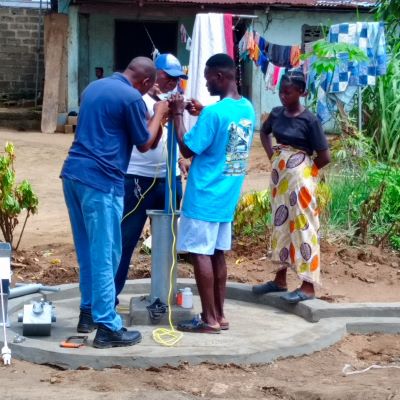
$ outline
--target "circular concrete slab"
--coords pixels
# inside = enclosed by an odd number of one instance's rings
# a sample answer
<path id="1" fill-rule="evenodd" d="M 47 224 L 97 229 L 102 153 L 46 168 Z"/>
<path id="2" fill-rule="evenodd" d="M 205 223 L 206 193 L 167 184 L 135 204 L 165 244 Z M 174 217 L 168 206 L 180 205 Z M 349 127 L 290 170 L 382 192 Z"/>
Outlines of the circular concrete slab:
<path id="1" fill-rule="evenodd" d="M 54 323 L 49 337 L 31 337 L 19 344 L 12 344 L 13 357 L 41 364 L 52 364 L 63 368 L 74 369 L 85 366 L 97 369 L 115 366 L 138 367 L 160 366 L 165 364 L 176 365 L 185 361 L 195 364 L 206 361 L 220 363 L 232 362 L 245 364 L 270 362 L 277 358 L 307 354 L 330 345 L 341 339 L 346 333 L 344 324 L 328 319 L 315 323 L 308 322 L 299 317 L 265 305 L 227 299 L 226 304 L 226 313 L 232 328 L 217 335 L 184 333 L 182 340 L 174 347 L 163 347 L 152 340 L 152 331 L 158 326 L 134 326 L 144 335 L 141 343 L 131 347 L 107 349 L 96 349 L 90 346 L 95 333 L 90 335 L 89 345 L 79 349 L 62 349 L 58 344 L 68 336 L 75 335 L 79 308 L 79 292 L 76 285 L 65 285 L 59 293 L 47 296 L 56 307 L 57 321 Z M 24 305 L 33 298 L 40 299 L 40 294 L 11 300 L 9 309 L 11 325 L 9 332 L 10 342 L 16 334 L 22 334 L 22 324 L 17 322 L 17 315 Z M 129 291 L 124 293 L 121 299 L 121 304 L 128 304 L 133 294 L 147 294 L 146 285 L 128 285 Z M 199 296 L 194 296 L 194 310 L 200 310 Z"/>

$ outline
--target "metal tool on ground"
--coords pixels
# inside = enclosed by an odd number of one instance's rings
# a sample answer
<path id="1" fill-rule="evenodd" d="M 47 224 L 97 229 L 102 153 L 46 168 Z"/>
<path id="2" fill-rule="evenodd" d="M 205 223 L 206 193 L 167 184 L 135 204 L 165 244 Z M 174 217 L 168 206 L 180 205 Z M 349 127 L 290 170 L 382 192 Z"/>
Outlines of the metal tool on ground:
<path id="1" fill-rule="evenodd" d="M 80 335 L 76 336 L 71 336 L 69 337 L 64 341 L 60 343 L 60 347 L 65 348 L 75 349 L 83 347 L 87 344 L 88 336 L 85 336 Z"/>
<path id="2" fill-rule="evenodd" d="M 56 321 L 55 309 L 51 302 L 44 301 L 44 298 L 40 301 L 34 301 L 29 304 L 24 305 L 23 313 L 18 315 L 18 322 L 23 322 L 23 336 L 51 336 L 51 324 Z"/>
<path id="3" fill-rule="evenodd" d="M 11 351 L 8 346 L 7 339 L 7 332 L 6 328 L 8 316 L 7 311 L 6 303 L 6 299 L 7 295 L 6 290 L 8 291 L 9 284 L 11 272 L 10 264 L 11 252 L 11 245 L 8 243 L 0 243 L 0 292 L 1 314 L 1 320 L 3 331 L 4 344 L 1 350 L 1 355 L 5 366 L 6 365 L 11 365 Z"/>

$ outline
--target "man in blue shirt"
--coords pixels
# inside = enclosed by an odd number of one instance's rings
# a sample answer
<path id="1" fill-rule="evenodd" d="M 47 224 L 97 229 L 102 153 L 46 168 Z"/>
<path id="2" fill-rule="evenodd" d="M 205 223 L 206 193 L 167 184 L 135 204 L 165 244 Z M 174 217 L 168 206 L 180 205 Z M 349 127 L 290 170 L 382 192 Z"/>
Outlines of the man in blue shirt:
<path id="1" fill-rule="evenodd" d="M 162 119 L 168 111 L 168 102 L 159 102 L 155 109 L 155 113 L 151 121 L 147 123 L 145 105 L 141 97 L 155 84 L 156 70 L 152 61 L 144 57 L 139 57 L 132 60 L 125 71 L 91 83 L 83 92 L 76 135 L 61 173 L 66 204 L 68 208 L 80 271 L 80 288 L 81 294 L 80 315 L 77 330 L 82 333 L 88 333 L 97 328 L 96 336 L 93 343 L 94 347 L 102 348 L 132 345 L 141 341 L 141 334 L 137 331 L 128 331 L 122 327 L 122 319 L 115 311 L 115 294 L 114 277 L 121 255 L 121 236 L 120 225 L 122 216 L 124 187 L 124 178 L 133 145 L 143 152 L 150 149 L 154 142 Z"/>
<path id="2" fill-rule="evenodd" d="M 254 133 L 255 119 L 254 109 L 249 101 L 238 94 L 235 76 L 235 63 L 227 54 L 216 54 L 206 62 L 205 76 L 210 94 L 221 96 L 220 101 L 203 109 L 194 101 L 191 106 L 202 110 L 199 118 L 192 130 L 186 133 L 182 117 L 185 107 L 182 96 L 177 95 L 172 98 L 170 105 L 173 115 L 177 138 L 181 153 L 185 158 L 193 157 L 184 198 L 179 226 L 177 248 L 190 253 L 193 261 L 195 277 L 202 306 L 201 319 L 197 318 L 177 325 L 179 330 L 204 333 L 218 333 L 223 329 L 229 329 L 229 324 L 224 314 L 224 304 L 227 273 L 224 251 L 231 249 L 231 225 L 247 168 L 249 153 Z"/>

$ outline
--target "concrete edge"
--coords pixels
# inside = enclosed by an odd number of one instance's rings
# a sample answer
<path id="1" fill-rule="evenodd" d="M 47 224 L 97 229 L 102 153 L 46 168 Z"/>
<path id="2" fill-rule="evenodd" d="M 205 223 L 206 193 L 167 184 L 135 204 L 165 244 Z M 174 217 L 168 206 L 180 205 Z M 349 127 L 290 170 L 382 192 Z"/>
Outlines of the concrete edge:
<path id="1" fill-rule="evenodd" d="M 340 318 L 344 317 L 353 318 L 370 318 L 374 317 L 379 318 L 400 318 L 400 303 L 330 303 L 317 299 L 305 301 L 294 305 L 287 304 L 284 300 L 280 299 L 280 293 L 275 293 L 259 296 L 253 294 L 251 285 L 234 282 L 227 282 L 226 298 L 252 303 L 271 306 L 286 312 L 299 316 L 309 322 L 316 322 L 326 318 Z M 128 280 L 125 287 L 125 292 L 138 294 L 150 292 L 151 279 Z M 60 292 L 51 293 L 47 292 L 46 296 L 48 300 L 59 300 L 71 295 L 80 293 L 78 283 L 55 286 L 61 288 Z M 196 284 L 194 279 L 178 279 L 177 286 L 179 288 L 190 287 L 194 294 L 198 294 Z M 10 312 L 16 312 L 15 307 L 21 307 L 21 298 L 10 299 L 8 307 Z M 35 294 L 23 297 L 25 303 L 43 297 L 41 293 Z"/>
<path id="2" fill-rule="evenodd" d="M 153 357 L 135 356 L 128 357 L 124 356 L 113 356 L 111 361 L 109 355 L 99 350 L 99 354 L 95 356 L 83 356 L 77 357 L 76 354 L 64 352 L 48 351 L 37 348 L 29 348 L 16 344 L 11 344 L 11 349 L 14 357 L 18 359 L 40 364 L 55 365 L 60 368 L 67 369 L 77 369 L 83 367 L 89 367 L 97 370 L 119 366 L 123 367 L 136 368 L 160 367 L 165 365 L 178 366 L 184 362 L 188 362 L 192 365 L 200 364 L 204 362 L 222 364 L 226 363 L 251 364 L 269 363 L 281 358 L 296 357 L 310 354 L 332 345 L 341 340 L 346 334 L 346 328 L 344 322 L 330 321 L 321 321 L 314 332 L 315 340 L 310 340 L 299 334 L 298 338 L 294 338 L 293 343 L 299 342 L 300 344 L 277 343 L 277 348 L 245 354 L 206 354 L 189 356 L 185 355 Z"/>
<path id="3" fill-rule="evenodd" d="M 351 320 L 346 322 L 346 329 L 348 333 L 357 334 L 400 334 L 400 318 L 362 318 L 364 319 Z"/>

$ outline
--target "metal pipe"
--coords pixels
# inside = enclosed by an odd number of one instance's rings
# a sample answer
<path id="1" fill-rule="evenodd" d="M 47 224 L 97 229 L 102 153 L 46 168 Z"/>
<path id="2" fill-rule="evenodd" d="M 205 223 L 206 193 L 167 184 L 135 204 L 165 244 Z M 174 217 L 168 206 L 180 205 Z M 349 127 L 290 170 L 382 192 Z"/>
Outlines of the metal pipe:
<path id="1" fill-rule="evenodd" d="M 176 258 L 172 255 L 176 250 L 171 230 L 172 222 L 175 233 L 177 230 L 177 214 L 165 214 L 163 210 L 147 210 L 147 214 L 151 220 L 152 245 L 151 260 L 151 290 L 150 297 L 152 302 L 158 297 L 164 304 L 168 304 L 168 296 L 171 282 L 172 287 L 171 291 L 172 295 L 172 305 L 176 294 L 177 279 Z M 170 279 L 171 268 L 174 268 L 172 279 Z M 175 258 L 175 263 L 173 262 Z"/>
<path id="2" fill-rule="evenodd" d="M 232 16 L 233 18 L 250 19 L 256 19 L 259 17 L 255 15 L 236 14 L 233 14 Z"/>
<path id="3" fill-rule="evenodd" d="M 177 144 L 175 135 L 174 130 L 173 121 L 168 121 L 167 147 L 167 167 L 166 176 L 165 197 L 165 201 L 164 214 L 171 214 L 171 208 L 174 212 L 176 209 L 176 160 Z M 171 193 L 169 192 L 171 187 Z"/>
<path id="4" fill-rule="evenodd" d="M 24 284 L 18 283 L 20 284 L 16 284 L 17 287 L 10 289 L 9 292 L 8 298 L 10 299 L 19 297 L 36 293 L 41 291 L 45 291 L 56 292 L 60 291 L 60 288 L 57 288 L 49 286 L 45 286 L 41 284 Z"/>

